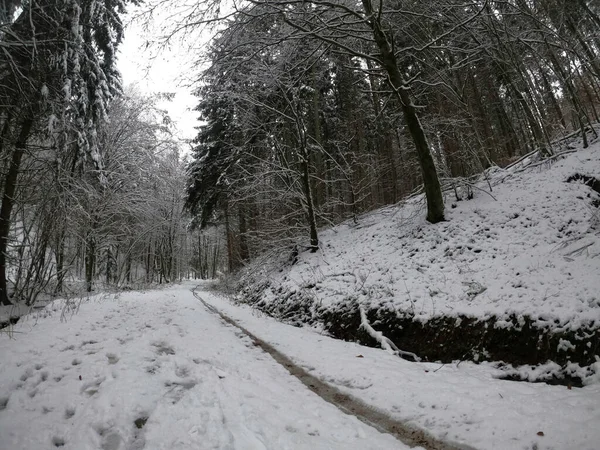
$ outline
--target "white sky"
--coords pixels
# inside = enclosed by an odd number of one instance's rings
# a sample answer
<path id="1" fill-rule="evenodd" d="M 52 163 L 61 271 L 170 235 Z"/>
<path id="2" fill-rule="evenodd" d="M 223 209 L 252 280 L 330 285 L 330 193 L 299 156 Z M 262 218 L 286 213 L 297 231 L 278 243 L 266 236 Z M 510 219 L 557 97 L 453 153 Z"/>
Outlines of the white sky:
<path id="1" fill-rule="evenodd" d="M 185 85 L 185 76 L 197 74 L 190 68 L 196 56 L 190 54 L 181 46 L 160 51 L 154 59 L 157 50 L 146 49 L 146 42 L 152 38 L 151 33 L 145 31 L 141 25 L 136 23 L 131 23 L 125 18 L 127 24 L 124 41 L 119 48 L 118 67 L 123 77 L 124 85 L 136 85 L 142 93 L 172 92 L 176 94 L 173 101 L 160 104 L 160 106 L 168 111 L 171 118 L 176 125 L 178 137 L 188 139 L 195 138 L 198 113 L 191 110 L 197 103 L 197 99 L 191 94 L 192 89 Z"/>

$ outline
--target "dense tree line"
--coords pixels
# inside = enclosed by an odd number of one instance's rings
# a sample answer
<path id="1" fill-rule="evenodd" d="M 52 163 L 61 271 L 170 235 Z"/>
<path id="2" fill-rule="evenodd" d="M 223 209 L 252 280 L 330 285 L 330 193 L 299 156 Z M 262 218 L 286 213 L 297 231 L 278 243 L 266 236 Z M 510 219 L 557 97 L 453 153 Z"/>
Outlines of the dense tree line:
<path id="1" fill-rule="evenodd" d="M 121 286 L 135 283 L 168 282 L 190 274 L 192 254 L 197 255 L 202 241 L 188 234 L 183 209 L 185 186 L 185 166 L 178 143 L 172 135 L 168 115 L 156 106 L 161 98 L 143 96 L 131 90 L 124 91 L 116 67 L 116 51 L 123 37 L 122 17 L 128 2 L 124 0 L 37 0 L 3 2 L 0 16 L 0 304 L 19 302 L 32 304 L 38 297 L 93 290 L 95 284 Z"/>
<path id="2" fill-rule="evenodd" d="M 447 179 L 472 176 L 493 165 L 503 166 L 535 148 L 544 156 L 552 155 L 554 139 L 578 129 L 585 145 L 598 134 L 592 125 L 598 121 L 600 82 L 600 4 L 590 0 L 388 1 L 321 1 L 251 0 L 230 15 L 209 49 L 209 65 L 200 78 L 198 111 L 205 122 L 199 131 L 190 170 L 189 205 L 201 226 L 217 223 L 225 226 L 230 269 L 272 247 L 319 249 L 318 228 L 380 206 L 397 202 L 422 185 L 427 203 L 427 219 L 433 223 L 445 219 L 441 187 Z M 187 17 L 186 26 L 193 26 L 193 17 Z"/>
<path id="3" fill-rule="evenodd" d="M 203 122 L 195 142 L 187 181 L 179 144 L 171 135 L 168 117 L 156 106 L 158 99 L 123 91 L 114 60 L 123 35 L 122 17 L 128 4 L 139 4 L 134 0 L 19 0 L 2 3 L 0 15 L 0 303 L 35 300 L 40 293 L 56 294 L 75 284 L 88 291 L 98 282 L 119 286 L 135 282 L 167 282 L 192 273 L 204 277 L 215 277 L 225 258 L 231 270 L 271 249 L 288 249 L 291 262 L 300 250 L 319 250 L 319 229 L 383 205 L 393 204 L 421 188 L 426 200 L 426 217 L 432 224 L 445 219 L 442 189 L 454 180 L 474 175 L 493 165 L 502 166 L 537 148 L 546 157 L 556 151 L 552 143 L 562 135 L 578 130 L 585 144 L 598 136 L 593 124 L 599 122 L 600 64 L 600 5 L 587 0 L 355 1 L 346 0 L 303 2 L 280 0 L 250 0 L 220 19 L 218 2 L 201 3 L 173 26 L 178 30 L 194 29 L 199 23 L 220 23 L 220 29 L 205 55 L 210 63 L 198 82 L 198 112 Z M 199 229 L 190 233 L 182 208 L 187 187 L 187 204 Z"/>

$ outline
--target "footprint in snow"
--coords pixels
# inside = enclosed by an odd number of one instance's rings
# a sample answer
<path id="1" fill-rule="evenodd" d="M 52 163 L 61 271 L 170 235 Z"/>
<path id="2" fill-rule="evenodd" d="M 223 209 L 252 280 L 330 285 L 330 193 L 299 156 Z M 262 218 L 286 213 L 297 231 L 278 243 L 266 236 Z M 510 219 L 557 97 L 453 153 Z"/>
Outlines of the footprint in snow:
<path id="1" fill-rule="evenodd" d="M 177 366 L 175 372 L 175 373 L 178 377 L 183 378 L 187 377 L 189 374 L 190 370 L 188 367 L 184 366 Z"/>
<path id="2" fill-rule="evenodd" d="M 65 439 L 62 437 L 58 436 L 54 436 L 52 439 L 52 443 L 54 446 L 55 447 L 64 447 L 66 443 Z"/>
<path id="3" fill-rule="evenodd" d="M 112 353 L 107 353 L 106 356 L 109 364 L 112 365 L 116 364 L 119 360 L 119 357 L 116 355 Z"/>
<path id="4" fill-rule="evenodd" d="M 170 398 L 173 405 L 177 404 L 181 400 L 185 394 L 185 392 L 191 389 L 196 386 L 197 382 L 194 380 L 183 380 L 179 381 L 169 381 L 165 382 L 165 387 L 171 388 L 167 392 Z"/>
<path id="5" fill-rule="evenodd" d="M 81 388 L 80 391 L 82 394 L 86 394 L 89 398 L 97 393 L 98 393 L 100 385 L 105 381 L 105 377 L 101 377 L 91 381 L 84 383 Z"/>
<path id="6" fill-rule="evenodd" d="M 147 357 L 143 359 L 151 364 L 147 366 L 146 367 L 146 372 L 150 374 L 155 374 L 161 367 L 161 363 L 156 361 L 156 358 L 151 357 Z"/>
<path id="7" fill-rule="evenodd" d="M 141 450 L 145 448 L 146 443 L 144 435 L 144 428 L 148 419 L 148 415 L 144 415 L 139 417 L 134 421 L 133 440 L 127 445 L 128 450 Z"/>
<path id="8" fill-rule="evenodd" d="M 125 336 L 127 337 L 118 338 L 118 342 L 122 345 L 124 345 L 129 342 L 133 340 L 133 337 L 129 336 Z"/>
<path id="9" fill-rule="evenodd" d="M 23 382 L 27 381 L 33 374 L 33 372 L 31 368 L 29 368 L 21 375 L 20 380 Z"/>
<path id="10" fill-rule="evenodd" d="M 174 349 L 165 342 L 161 341 L 162 342 L 156 342 L 151 344 L 156 348 L 156 353 L 159 355 L 175 355 L 175 353 Z"/>
<path id="11" fill-rule="evenodd" d="M 71 407 L 67 407 L 65 410 L 64 418 L 68 420 L 74 416 L 76 412 L 76 408 L 73 406 L 69 406 Z"/>
<path id="12" fill-rule="evenodd" d="M 94 428 L 98 434 L 102 439 L 101 450 L 118 450 L 121 445 L 122 439 L 118 432 L 110 429 L 103 426 L 98 426 Z"/>

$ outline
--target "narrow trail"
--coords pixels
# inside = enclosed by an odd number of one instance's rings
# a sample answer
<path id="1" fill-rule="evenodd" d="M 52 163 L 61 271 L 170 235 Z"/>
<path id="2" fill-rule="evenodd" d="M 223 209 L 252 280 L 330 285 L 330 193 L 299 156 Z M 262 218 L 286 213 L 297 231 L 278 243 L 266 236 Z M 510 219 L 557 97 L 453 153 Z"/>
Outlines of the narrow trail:
<path id="1" fill-rule="evenodd" d="M 361 401 L 340 391 L 334 387 L 322 381 L 294 363 L 292 360 L 268 343 L 262 340 L 228 316 L 204 300 L 197 291 L 200 286 L 196 286 L 192 291 L 194 297 L 198 299 L 208 311 L 218 316 L 226 323 L 238 329 L 251 340 L 254 344 L 268 354 L 278 363 L 287 369 L 291 375 L 295 377 L 313 392 L 345 413 L 354 416 L 364 423 L 384 433 L 390 434 L 403 443 L 411 447 L 420 447 L 430 450 L 474 450 L 474 448 L 466 445 L 443 441 L 432 436 L 424 430 L 392 418 L 388 415 Z"/>
<path id="2" fill-rule="evenodd" d="M 307 389 L 241 331 L 225 323 L 195 298 L 190 286 L 93 298 L 82 302 L 77 313 L 64 323 L 60 321 L 62 307 L 59 301 L 34 320 L 22 320 L 15 327 L 15 340 L 0 338 L 0 450 L 47 450 L 53 448 L 64 450 L 177 450 L 203 449 L 236 450 L 343 450 L 354 448 L 369 450 L 392 450 L 408 448 L 390 435 L 363 424 L 354 416 L 345 414 Z"/>
<path id="3" fill-rule="evenodd" d="M 0 333 L 0 450 L 186 450 L 195 449 L 244 450 L 396 450 L 409 448 L 510 450 L 520 448 L 597 450 L 600 439 L 598 401 L 600 394 L 599 385 L 570 390 L 563 387 L 509 382 L 493 379 L 494 372 L 482 366 L 455 365 L 432 371 L 432 364 L 414 364 L 370 348 L 335 340 L 305 329 L 291 327 L 232 304 L 191 282 L 159 290 L 95 296 L 82 300 L 73 314 L 65 313 L 66 301 L 54 302 L 34 316 L 27 316 L 14 325 L 14 335 Z"/>

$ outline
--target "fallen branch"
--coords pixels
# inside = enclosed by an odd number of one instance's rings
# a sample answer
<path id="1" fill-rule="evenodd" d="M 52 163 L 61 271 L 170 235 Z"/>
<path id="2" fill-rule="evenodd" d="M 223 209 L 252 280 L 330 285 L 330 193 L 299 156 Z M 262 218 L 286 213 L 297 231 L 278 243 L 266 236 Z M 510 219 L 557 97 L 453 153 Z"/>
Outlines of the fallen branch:
<path id="1" fill-rule="evenodd" d="M 514 171 L 515 173 L 519 173 L 553 161 L 572 153 L 576 153 L 579 149 L 570 149 L 564 151 L 545 158 L 539 161 L 534 162 L 527 165 Z"/>
<path id="2" fill-rule="evenodd" d="M 470 188 L 478 190 L 485 193 L 491 197 L 495 202 L 498 199 L 490 192 L 476 185 L 476 183 L 479 179 L 480 175 L 479 174 L 474 177 L 468 178 L 461 177 L 451 178 L 441 178 L 440 180 L 442 183 L 442 190 L 445 192 L 454 189 L 457 184 L 460 185 L 469 186 Z"/>
<path id="3" fill-rule="evenodd" d="M 359 307 L 361 319 L 361 323 L 360 327 L 364 329 L 368 334 L 380 344 L 383 349 L 389 353 L 402 357 L 411 357 L 415 362 L 419 362 L 422 360 L 416 354 L 411 352 L 400 350 L 390 339 L 383 335 L 383 333 L 377 331 L 370 325 L 363 307 Z"/>

